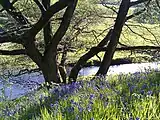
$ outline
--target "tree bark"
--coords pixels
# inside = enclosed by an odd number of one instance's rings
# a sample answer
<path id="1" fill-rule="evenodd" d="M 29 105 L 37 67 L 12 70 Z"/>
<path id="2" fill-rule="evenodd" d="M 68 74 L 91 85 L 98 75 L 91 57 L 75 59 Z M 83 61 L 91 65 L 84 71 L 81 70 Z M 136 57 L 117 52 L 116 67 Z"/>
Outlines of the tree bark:
<path id="1" fill-rule="evenodd" d="M 106 75 L 108 70 L 111 63 L 111 61 L 113 57 L 115 51 L 118 43 L 119 41 L 120 36 L 123 26 L 125 22 L 126 18 L 129 8 L 130 4 L 130 0 L 122 0 L 119 10 L 116 20 L 113 31 L 111 37 L 111 39 L 107 47 L 107 50 L 106 51 L 103 59 L 99 69 L 97 73 L 96 74 L 97 76 L 101 75 L 105 76 Z"/>
<path id="2" fill-rule="evenodd" d="M 91 48 L 89 52 L 88 52 L 80 58 L 76 64 L 72 69 L 70 73 L 69 80 L 69 82 L 76 81 L 78 74 L 81 69 L 85 64 L 87 61 L 88 60 L 94 56 L 95 55 L 99 53 L 100 51 L 99 49 L 99 51 L 95 48 L 97 47 L 92 47 L 94 48 Z M 111 29 L 106 36 L 97 46 L 99 48 L 100 48 L 106 45 L 107 43 L 110 39 L 112 33 L 112 29 Z"/>
<path id="3" fill-rule="evenodd" d="M 65 68 L 65 64 L 67 57 L 67 43 L 64 43 L 64 45 L 62 55 L 61 61 L 59 65 L 59 69 L 61 77 L 62 77 L 63 83 L 66 83 L 67 75 L 66 69 Z M 68 39 L 67 38 L 67 40 L 68 40 Z"/>
<path id="4" fill-rule="evenodd" d="M 42 61 L 42 66 L 41 64 L 40 68 L 42 71 L 43 75 L 45 79 L 45 82 L 49 84 L 50 85 L 53 83 L 58 83 L 62 82 L 60 80 L 60 78 L 58 74 L 58 69 L 56 56 L 56 52 L 55 52 L 51 54 L 48 54 L 48 56 L 45 56 Z"/>
<path id="5" fill-rule="evenodd" d="M 44 38 L 45 47 L 48 45 L 52 38 L 52 30 L 51 23 L 49 20 L 48 23 L 46 25 L 43 30 Z M 46 10 L 50 7 L 50 0 L 42 0 L 42 3 Z M 42 15 L 43 15 L 45 11 L 42 11 Z"/>

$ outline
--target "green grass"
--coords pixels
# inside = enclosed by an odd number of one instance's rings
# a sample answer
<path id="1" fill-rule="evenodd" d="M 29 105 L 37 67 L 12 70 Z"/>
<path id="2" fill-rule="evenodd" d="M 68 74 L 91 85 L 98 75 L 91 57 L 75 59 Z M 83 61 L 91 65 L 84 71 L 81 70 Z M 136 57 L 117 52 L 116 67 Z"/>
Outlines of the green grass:
<path id="1" fill-rule="evenodd" d="M 122 75 L 108 76 L 107 81 L 103 79 L 99 78 L 90 81 L 89 77 L 85 78 L 81 78 L 83 81 L 70 85 L 55 87 L 52 93 L 45 90 L 38 91 L 34 94 L 28 95 L 12 101 L 6 101 L 0 102 L 0 120 L 62 120 L 100 120 L 128 120 L 132 118 L 134 120 L 160 120 L 160 100 L 159 96 L 160 90 L 160 77 L 159 73 L 150 72 L 152 73 L 145 72 L 147 73 L 141 73 Z M 159 42 L 159 34 L 160 28 L 158 25 L 140 24 L 133 21 L 128 21 L 128 25 L 132 24 L 131 29 L 136 33 L 133 33 L 130 29 L 125 26 L 122 34 L 120 40 L 123 44 L 130 45 L 153 45 L 153 43 Z M 113 25 L 114 21 L 113 19 L 103 19 L 101 23 L 93 24 L 89 26 L 88 30 L 90 31 L 95 30 L 96 39 L 92 33 L 82 33 L 77 39 L 81 41 L 82 47 L 76 47 L 77 52 L 73 53 L 74 52 L 68 54 L 68 61 L 72 62 L 76 62 L 79 58 L 82 55 L 88 51 L 90 47 L 96 46 L 98 42 L 102 40 L 107 33 L 107 31 L 102 34 L 103 35 L 97 36 L 103 31 L 107 28 Z M 1 56 L 0 61 L 6 68 L 17 67 L 21 66 L 22 68 L 26 65 L 26 61 L 22 58 L 17 63 L 18 56 L 16 57 L 8 56 L 10 57 Z M 128 51 L 124 51 L 122 52 L 116 52 L 113 58 L 121 58 L 128 57 L 131 53 Z M 153 36 L 148 30 L 150 30 L 154 33 L 157 38 L 157 42 Z M 26 66 L 35 67 L 35 64 L 29 63 Z M 148 55 L 137 54 L 136 59 L 140 56 L 146 56 Z M 6 49 L 8 47 L 0 46 L 2 49 Z M 140 35 L 148 39 L 145 41 Z M 99 53 L 102 58 L 104 53 Z M 92 58 L 98 60 L 97 56 Z M 153 39 L 152 43 L 149 39 Z M 141 59 L 136 61 L 143 61 Z M 131 55 L 134 57 L 136 55 Z M 139 26 L 143 25 L 144 27 Z M 131 9 L 130 15 L 132 11 Z"/>
<path id="2" fill-rule="evenodd" d="M 34 95 L 26 97 L 23 97 L 14 101 L 8 101 L 0 102 L 0 113 L 2 120 L 30 120 L 28 119 L 35 120 L 94 120 L 128 120 L 132 118 L 134 120 L 160 120 L 160 97 L 159 99 L 160 92 L 160 73 L 150 72 L 149 74 L 146 70 L 146 73 L 137 73 L 133 74 L 108 76 L 107 80 L 102 78 L 96 78 L 95 80 L 91 80 L 87 78 L 74 84 L 55 87 L 52 92 L 42 91 L 44 90 L 39 91 Z"/>
<path id="3" fill-rule="evenodd" d="M 143 24 L 137 23 L 134 21 L 130 21 L 126 23 L 129 27 L 125 26 L 124 27 L 120 38 L 120 42 L 126 45 L 131 46 L 155 46 L 159 46 L 160 41 L 160 37 L 158 33 L 160 32 L 160 28 L 158 24 L 150 25 L 152 24 Z M 108 29 L 106 32 L 104 32 L 103 31 L 108 28 L 112 25 L 114 25 L 114 24 L 113 20 L 109 19 L 104 19 L 103 22 L 102 22 L 97 25 L 92 25 L 89 29 L 89 31 L 93 31 L 94 30 L 96 31 L 95 36 L 98 36 L 95 38 L 92 33 L 84 33 L 77 38 L 82 42 L 83 46 L 79 47 L 76 49 L 77 51 L 76 53 L 70 52 L 69 51 L 68 57 L 68 61 L 76 62 L 79 58 L 81 56 L 86 53 L 89 49 L 90 48 L 97 45 L 104 37 L 107 33 Z M 114 56 L 113 59 L 119 58 L 134 57 L 135 59 L 139 57 L 147 57 L 147 55 L 150 59 L 151 55 L 145 54 L 140 54 L 136 53 L 131 55 L 131 51 L 117 51 Z M 149 62 L 150 60 L 149 58 L 148 60 L 142 59 L 138 60 L 138 59 L 134 61 L 137 62 L 135 61 Z M 104 52 L 102 52 L 98 55 L 102 58 L 103 58 Z M 97 57 L 93 57 L 92 59 L 97 60 Z M 103 32 L 103 34 L 99 36 L 100 32 L 101 33 Z M 133 51 L 132 52 L 133 54 Z"/>
<path id="4" fill-rule="evenodd" d="M 81 33 L 73 43 L 74 44 L 73 47 L 75 47 L 76 51 L 77 52 L 68 52 L 67 62 L 75 63 L 80 57 L 81 56 L 87 52 L 90 48 L 97 45 L 104 37 L 107 34 L 108 30 L 108 28 L 114 25 L 114 19 L 108 18 L 99 18 L 95 17 L 96 20 L 100 22 L 96 23 L 94 19 L 91 23 L 90 25 L 89 23 L 84 31 L 94 31 L 94 35 L 93 32 L 87 32 Z M 126 23 L 132 30 L 132 31 L 126 26 L 124 26 L 123 31 L 121 35 L 120 42 L 127 45 L 131 46 L 140 45 L 155 45 L 153 44 L 159 45 L 159 41 L 160 35 L 159 37 L 160 28 L 158 24 L 141 24 L 136 22 L 136 21 L 131 20 Z M 17 67 L 19 66 L 24 67 L 22 66 L 29 67 L 36 66 L 30 59 L 29 62 L 19 59 L 21 60 L 18 60 L 19 55 L 15 57 L 11 56 L 9 57 L 2 57 L 0 58 L 0 62 L 1 64 L 5 64 L 4 67 L 7 64 L 11 64 L 11 66 L 15 66 Z M 136 58 L 145 56 L 152 57 L 145 54 L 138 54 L 134 55 L 134 54 L 130 56 L 130 51 L 119 51 L 121 52 L 116 52 L 114 56 L 114 59 L 119 58 L 125 58 L 129 56 L 132 57 Z M 104 11 L 104 16 L 116 17 L 114 13 L 109 9 L 108 9 L 101 5 L 97 5 L 97 9 L 103 11 Z M 5 46 L 0 46 L 0 49 L 8 49 L 8 46 L 11 51 L 11 49 L 14 47 L 9 44 L 10 45 L 3 47 Z M 137 61 L 148 62 L 151 60 L 139 59 L 138 60 L 134 60 L 135 62 Z M 131 8 L 129 11 L 129 15 L 132 14 L 135 8 Z M 104 53 L 103 52 L 98 54 L 101 58 L 103 58 Z M 98 60 L 98 58 L 96 56 L 91 59 L 93 60 Z M 58 0 L 52 0 L 53 3 Z M 151 33 L 151 31 L 154 35 L 154 37 Z M 41 39 L 43 37 L 39 35 Z M 19 47 L 21 48 L 23 46 L 19 46 L 18 49 Z M 107 29 L 106 31 L 103 30 Z M 156 37 L 157 39 L 153 38 Z M 146 38 L 146 40 L 143 39 Z M 83 27 L 83 22 L 82 25 Z"/>

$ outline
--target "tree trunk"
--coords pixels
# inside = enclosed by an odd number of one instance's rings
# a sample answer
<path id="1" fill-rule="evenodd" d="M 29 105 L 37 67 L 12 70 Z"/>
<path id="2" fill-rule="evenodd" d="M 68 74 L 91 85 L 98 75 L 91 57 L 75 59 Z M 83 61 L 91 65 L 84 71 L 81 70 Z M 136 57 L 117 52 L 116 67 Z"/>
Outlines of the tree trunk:
<path id="1" fill-rule="evenodd" d="M 78 74 L 81 69 L 90 58 L 92 58 L 92 57 L 100 52 L 101 51 L 96 48 L 99 47 L 97 48 L 101 48 L 105 46 L 108 42 L 110 39 L 112 33 L 112 29 L 111 29 L 106 36 L 97 46 L 97 47 L 92 47 L 89 52 L 88 52 L 80 58 L 76 64 L 72 69 L 70 73 L 69 80 L 69 82 L 76 81 Z"/>
<path id="2" fill-rule="evenodd" d="M 52 35 L 52 31 L 51 22 L 49 21 L 46 25 L 43 30 L 44 37 L 45 47 L 49 44 L 50 41 L 51 43 Z M 42 0 L 42 3 L 46 10 L 50 7 L 50 0 Z M 45 14 L 43 12 L 42 10 L 42 14 Z M 45 11 L 44 10 L 44 12 L 45 12 Z"/>
<path id="3" fill-rule="evenodd" d="M 63 66 L 59 65 L 58 67 L 61 78 L 64 84 L 65 82 L 66 84 L 67 73 L 65 67 L 66 66 Z"/>
<path id="4" fill-rule="evenodd" d="M 56 57 L 56 54 L 52 55 L 52 54 L 48 57 L 43 58 L 43 61 L 41 67 L 40 67 L 42 71 L 44 78 L 45 78 L 45 82 L 49 84 L 50 85 L 53 83 L 60 83 L 60 81 L 61 83 L 60 78 L 58 74 L 58 69 Z"/>
<path id="5" fill-rule="evenodd" d="M 125 22 L 126 18 L 129 8 L 130 4 L 130 0 L 122 0 L 119 10 L 116 20 L 113 31 L 111 37 L 111 39 L 109 43 L 106 51 L 102 62 L 98 71 L 96 75 L 98 76 L 101 75 L 105 76 L 106 75 L 110 65 L 112 59 L 116 48 L 119 41 L 120 36 L 123 26 Z"/>
<path id="6" fill-rule="evenodd" d="M 64 43 L 64 45 L 62 55 L 61 61 L 59 65 L 59 71 L 63 81 L 63 83 L 66 83 L 67 75 L 66 69 L 65 68 L 65 64 L 67 57 L 67 43 Z"/>

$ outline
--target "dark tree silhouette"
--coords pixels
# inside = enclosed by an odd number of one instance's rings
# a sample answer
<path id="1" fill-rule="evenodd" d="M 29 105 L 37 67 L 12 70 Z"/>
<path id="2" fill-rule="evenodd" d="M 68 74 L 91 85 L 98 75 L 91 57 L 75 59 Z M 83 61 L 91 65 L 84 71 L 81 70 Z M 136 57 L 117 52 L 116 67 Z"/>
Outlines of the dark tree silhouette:
<path id="1" fill-rule="evenodd" d="M 51 0 L 42 0 L 42 2 L 35 0 L 34 1 L 39 8 L 41 12 L 41 16 L 37 22 L 32 26 L 28 25 L 29 22 L 25 16 L 20 12 L 16 10 L 13 5 L 7 0 L 8 2 L 7 4 L 2 2 L 0 3 L 3 7 L 16 21 L 22 25 L 27 25 L 27 29 L 23 29 L 16 34 L 14 31 L 9 33 L 0 33 L 0 42 L 1 44 L 9 42 L 14 43 L 21 44 L 25 49 L 18 49 L 10 51 L 8 50 L 0 50 L 0 54 L 5 55 L 28 55 L 37 65 L 42 72 L 44 76 L 46 83 L 52 84 L 52 82 L 58 83 L 62 82 L 61 78 L 63 78 L 63 82 L 66 82 L 66 78 L 65 74 L 62 69 L 58 67 L 57 60 L 57 52 L 58 46 L 65 34 L 69 27 L 74 11 L 75 11 L 78 0 L 60 0 L 50 6 Z M 82 56 L 74 67 L 71 71 L 69 78 L 69 82 L 76 81 L 77 76 L 80 69 L 81 69 L 88 59 L 99 53 L 103 49 L 105 53 L 103 60 L 99 69 L 96 75 L 101 75 L 105 76 L 107 72 L 118 43 L 119 43 L 119 38 L 123 27 L 126 21 L 135 15 L 127 16 L 128 11 L 130 7 L 144 2 L 150 2 L 150 0 L 144 0 L 132 2 L 129 0 L 122 0 L 115 22 L 114 26 L 108 33 L 104 39 L 95 47 L 91 48 L 89 52 Z M 62 10 L 65 12 L 60 20 L 60 23 L 58 28 L 54 34 L 53 34 L 51 26 L 50 20 L 54 15 Z M 43 39 L 45 46 L 44 52 L 40 52 L 36 45 L 36 35 L 43 29 Z"/>

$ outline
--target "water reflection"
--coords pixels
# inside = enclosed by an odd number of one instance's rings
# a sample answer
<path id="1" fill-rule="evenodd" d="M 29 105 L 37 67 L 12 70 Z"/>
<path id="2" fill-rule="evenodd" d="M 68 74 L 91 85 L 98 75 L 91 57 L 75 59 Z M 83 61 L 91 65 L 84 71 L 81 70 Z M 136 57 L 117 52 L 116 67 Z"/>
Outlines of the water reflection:
<path id="1" fill-rule="evenodd" d="M 124 74 L 131 73 L 140 72 L 144 72 L 148 70 L 153 70 L 151 69 L 156 70 L 158 70 L 160 66 L 159 67 L 159 63 L 138 63 L 134 64 L 128 64 L 118 65 L 110 66 L 109 70 L 107 74 L 109 75 L 112 74 L 118 74 L 122 73 Z M 92 67 L 87 67 L 82 69 L 79 73 L 80 76 L 85 76 L 92 75 L 96 73 L 98 71 L 99 67 L 94 66 Z"/>
<path id="2" fill-rule="evenodd" d="M 14 99 L 18 97 L 22 96 L 34 90 L 38 87 L 38 85 L 44 82 L 44 78 L 43 77 L 40 73 L 36 72 L 37 73 L 26 74 L 16 77 L 8 78 L 8 80 L 4 80 L 0 78 L 0 101 L 8 99 Z M 123 73 L 125 74 L 130 73 L 141 72 L 145 72 L 145 71 L 153 69 L 154 70 L 159 70 L 159 63 L 138 63 L 134 64 L 125 64 L 116 66 L 111 66 L 109 69 L 108 75 L 113 74 L 118 74 Z M 79 72 L 79 76 L 84 76 L 93 75 L 97 72 L 99 67 L 93 66 L 92 67 L 88 67 L 84 68 Z"/>

